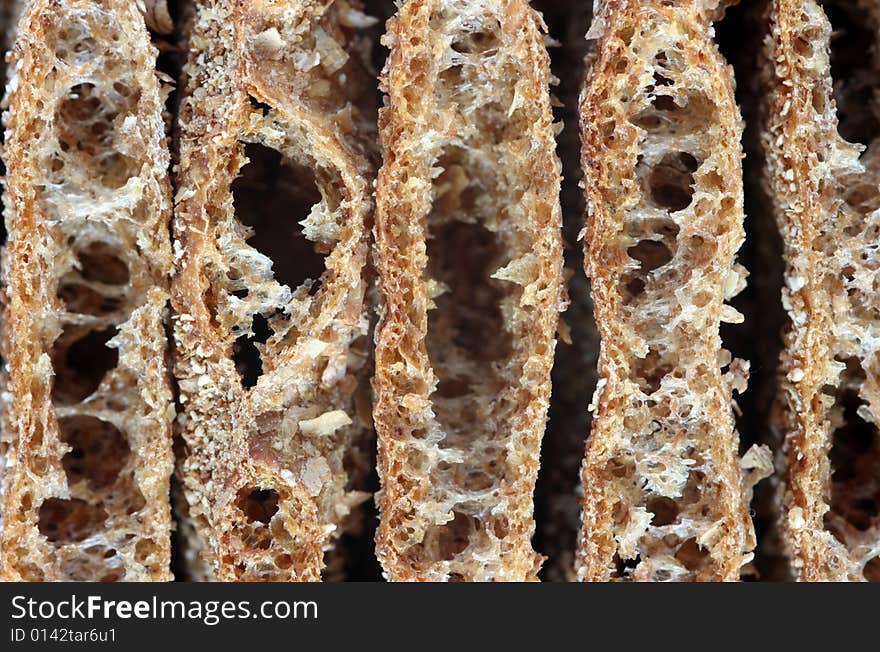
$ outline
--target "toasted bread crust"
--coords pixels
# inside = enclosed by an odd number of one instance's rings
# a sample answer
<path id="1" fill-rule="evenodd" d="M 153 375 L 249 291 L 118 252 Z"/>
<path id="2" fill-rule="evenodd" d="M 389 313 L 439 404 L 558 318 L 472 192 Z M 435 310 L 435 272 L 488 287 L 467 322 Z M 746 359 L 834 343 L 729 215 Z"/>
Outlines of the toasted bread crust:
<path id="1" fill-rule="evenodd" d="M 582 472 L 583 523 L 578 554 L 578 574 L 582 580 L 736 580 L 755 543 L 748 511 L 748 495 L 737 455 L 738 436 L 734 430 L 731 393 L 744 390 L 748 366 L 721 349 L 719 322 L 741 320 L 741 315 L 723 303 L 743 287 L 745 271 L 733 261 L 743 239 L 741 121 L 734 99 L 733 78 L 712 40 L 708 13 L 714 3 L 652 3 L 613 0 L 602 4 L 589 35 L 598 39 L 595 57 L 581 99 L 582 159 L 587 207 L 585 238 L 587 275 L 591 278 L 596 320 L 600 332 L 599 383 L 592 407 L 593 421 Z"/>
<path id="2" fill-rule="evenodd" d="M 180 469 L 187 503 L 190 556 L 197 574 L 220 580 L 320 580 L 326 550 L 343 530 L 353 508 L 367 496 L 351 487 L 364 455 L 364 437 L 369 428 L 369 399 L 358 390 L 366 359 L 365 268 L 372 208 L 370 126 L 358 103 L 369 97 L 369 77 L 359 56 L 356 28 L 370 23 L 353 1 L 231 2 L 225 1 L 200 3 L 190 41 L 189 81 L 181 110 L 180 178 L 175 233 L 179 244 L 173 292 L 176 365 L 184 411 L 179 422 L 187 451 Z M 280 179 L 275 189 L 258 196 L 257 209 L 283 191 L 314 194 L 312 212 L 297 216 L 289 206 L 267 218 L 265 228 L 294 230 L 301 219 L 307 251 L 272 260 L 246 241 L 251 235 L 240 219 L 245 202 L 233 203 L 233 183 L 246 164 L 245 144 L 260 144 L 253 165 Z M 256 317 L 264 318 L 271 336 L 257 346 L 263 373 L 248 389 L 236 368 L 236 338 L 252 336 Z M 326 253 L 320 278 L 300 279 L 291 288 L 275 279 L 280 266 L 312 255 L 312 248 Z M 318 189 L 306 187 L 311 174 Z"/>
<path id="3" fill-rule="evenodd" d="M 564 306 L 559 203 L 560 165 L 556 155 L 548 88 L 551 79 L 540 19 L 523 0 L 468 2 L 453 0 L 408 0 L 388 23 L 385 43 L 391 51 L 382 79 L 388 98 L 379 118 L 383 164 L 377 181 L 376 255 L 381 303 L 376 342 L 374 421 L 379 435 L 380 519 L 376 551 L 390 580 L 534 580 L 541 560 L 530 545 L 534 527 L 532 498 L 548 401 L 558 313 Z"/>
<path id="4" fill-rule="evenodd" d="M 171 253 L 168 225 L 171 212 L 167 149 L 162 119 L 163 95 L 154 71 L 156 53 L 135 5 L 119 0 L 34 1 L 28 4 L 11 58 L 5 153 L 7 176 L 4 204 L 9 241 L 6 257 L 2 350 L 9 369 L 5 422 L 0 577 L 5 580 L 169 580 L 170 570 L 168 482 L 172 467 L 171 434 L 173 407 L 166 358 L 165 318 Z"/>

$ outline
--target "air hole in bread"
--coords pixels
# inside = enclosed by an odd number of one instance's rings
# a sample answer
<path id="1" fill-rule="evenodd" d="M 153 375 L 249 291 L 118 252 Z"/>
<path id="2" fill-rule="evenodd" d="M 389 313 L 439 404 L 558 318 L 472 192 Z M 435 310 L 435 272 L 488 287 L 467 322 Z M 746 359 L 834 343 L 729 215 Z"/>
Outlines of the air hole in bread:
<path id="1" fill-rule="evenodd" d="M 672 370 L 673 366 L 664 360 L 663 355 L 654 348 L 650 348 L 645 358 L 633 358 L 633 364 L 632 375 L 642 391 L 647 395 L 652 395 L 660 389 L 662 381 Z"/>
<path id="2" fill-rule="evenodd" d="M 842 518 L 847 525 L 844 529 L 852 528 L 856 531 L 862 532 L 880 524 L 880 443 L 877 426 L 865 417 L 871 418 L 866 405 L 857 392 L 863 376 L 857 362 L 850 360 L 846 374 L 848 379 L 838 395 L 830 413 L 830 419 L 835 428 L 832 437 L 832 446 L 829 454 L 832 472 L 830 512 L 826 514 L 826 526 L 841 539 L 847 540 L 846 532 L 841 530 L 842 524 L 836 522 L 836 517 Z"/>
<path id="3" fill-rule="evenodd" d="M 428 313 L 427 349 L 433 370 L 438 379 L 437 389 L 431 397 L 437 419 L 445 435 L 440 447 L 470 449 L 479 440 L 490 416 L 491 402 L 498 390 L 505 384 L 498 367 L 510 356 L 511 342 L 509 333 L 505 330 L 501 303 L 509 291 L 503 282 L 491 279 L 490 275 L 504 264 L 499 237 L 480 224 L 457 221 L 439 221 L 448 215 L 445 208 L 452 202 L 449 198 L 440 198 L 429 221 L 430 235 L 427 245 L 429 275 L 449 289 L 434 299 L 437 307 Z M 467 192 L 462 192 L 458 199 L 464 204 L 468 203 Z M 473 214 L 472 210 L 461 210 L 462 217 Z"/>
<path id="4" fill-rule="evenodd" d="M 99 183 L 108 188 L 114 189 L 122 186 L 137 170 L 133 159 L 119 151 L 117 141 L 117 128 L 125 118 L 135 110 L 138 100 L 136 92 L 123 97 L 115 90 L 107 92 L 90 82 L 84 82 L 71 87 L 65 99 L 60 102 L 55 114 L 55 127 L 61 156 L 75 163 L 78 168 L 86 171 L 85 183 Z"/>
<path id="5" fill-rule="evenodd" d="M 804 58 L 808 58 L 812 57 L 814 51 L 812 42 L 809 41 L 801 37 L 795 37 L 793 41 L 793 47 L 796 53 Z"/>
<path id="6" fill-rule="evenodd" d="M 686 209 L 691 203 L 694 192 L 694 180 L 693 173 L 698 169 L 698 163 L 694 156 L 686 152 L 670 152 L 663 156 L 660 162 L 652 168 L 646 180 L 652 201 L 658 206 L 666 209 L 671 212 L 676 212 Z"/>
<path id="7" fill-rule="evenodd" d="M 275 489 L 269 488 L 252 487 L 242 489 L 238 495 L 238 506 L 245 515 L 249 523 L 261 523 L 267 526 L 272 518 L 278 511 L 279 494 Z"/>
<path id="8" fill-rule="evenodd" d="M 636 555 L 635 558 L 629 559 L 622 559 L 618 553 L 614 553 L 612 561 L 614 568 L 613 577 L 617 579 L 625 579 L 630 577 L 633 571 L 637 568 L 641 561 L 640 555 Z"/>
<path id="9" fill-rule="evenodd" d="M 71 325 L 66 327 L 52 349 L 51 357 L 55 375 L 52 391 L 52 398 L 57 404 L 68 405 L 80 402 L 95 392 L 108 371 L 116 367 L 118 360 L 118 352 L 116 348 L 108 347 L 108 343 L 118 332 L 115 327 L 83 332 L 81 327 Z"/>
<path id="10" fill-rule="evenodd" d="M 258 100 L 251 95 L 248 95 L 248 99 L 251 109 L 259 113 L 263 117 L 267 117 L 270 113 L 272 109 L 267 103 Z"/>
<path id="11" fill-rule="evenodd" d="M 63 276 L 58 283 L 57 295 L 69 312 L 102 316 L 118 311 L 124 304 L 124 287 L 129 283 L 129 272 L 126 263 L 118 257 L 112 246 L 102 242 L 93 242 L 76 252 L 79 269 L 74 269 Z"/>
<path id="12" fill-rule="evenodd" d="M 615 457 L 608 460 L 607 467 L 611 477 L 622 478 L 630 477 L 635 471 L 635 465 L 632 459 L 627 457 Z"/>
<path id="13" fill-rule="evenodd" d="M 245 154 L 249 160 L 232 186 L 236 218 L 253 231 L 247 242 L 272 261 L 272 269 L 276 281 L 294 290 L 308 280 L 317 281 L 325 270 L 324 258 L 316 249 L 316 244 L 306 238 L 300 223 L 308 216 L 314 205 L 322 200 L 312 170 L 286 159 L 275 149 L 256 143 L 246 143 Z"/>
<path id="14" fill-rule="evenodd" d="M 432 559 L 449 561 L 453 559 L 468 547 L 470 536 L 476 527 L 472 519 L 461 512 L 453 512 L 453 519 L 445 524 L 434 526 L 425 533 L 424 544 Z"/>
<path id="15" fill-rule="evenodd" d="M 635 299 L 643 294 L 646 286 L 646 279 L 630 273 L 622 275 L 621 282 L 622 289 L 621 293 L 626 303 L 630 303 Z"/>
<path id="16" fill-rule="evenodd" d="M 450 47 L 455 51 L 462 54 L 484 54 L 497 49 L 500 44 L 497 34 L 500 32 L 501 28 L 497 21 L 493 21 L 495 25 L 487 25 L 487 29 L 463 32 L 458 33 Z"/>
<path id="17" fill-rule="evenodd" d="M 500 304 L 510 285 L 490 278 L 493 272 L 507 263 L 500 236 L 485 225 L 482 220 L 495 218 L 490 186 L 468 169 L 468 153 L 456 148 L 450 148 L 436 165 L 444 170 L 434 182 L 434 202 L 429 216 L 427 237 L 428 275 L 449 288 L 435 298 L 436 308 L 429 313 L 428 345 L 429 353 L 434 349 L 439 355 L 450 341 L 462 353 L 469 352 L 485 362 L 504 358 L 509 352 L 509 336 L 504 333 Z"/>
<path id="18" fill-rule="evenodd" d="M 651 525 L 656 526 L 664 526 L 673 524 L 676 520 L 679 512 L 679 508 L 677 504 L 673 499 L 663 496 L 653 496 L 648 501 L 647 506 L 647 510 L 653 514 Z"/>
<path id="19" fill-rule="evenodd" d="M 448 467 L 452 480 L 457 487 L 469 492 L 485 492 L 497 485 L 498 466 L 503 457 L 496 451 L 489 450 L 479 453 L 488 460 L 485 465 L 485 469 L 477 468 L 471 463 L 455 464 Z M 451 477 L 448 475 L 440 477 Z M 438 464 L 438 469 L 442 468 Z"/>
<path id="20" fill-rule="evenodd" d="M 877 115 L 877 105 L 874 96 L 880 86 L 880 73 L 874 65 L 877 44 L 875 33 L 877 26 L 872 24 L 869 13 L 857 7 L 855 3 L 833 0 L 822 5 L 832 27 L 831 50 L 831 74 L 834 84 L 834 97 L 837 106 L 838 132 L 846 141 L 868 145 L 880 134 L 880 122 Z"/>
<path id="21" fill-rule="evenodd" d="M 674 84 L 673 80 L 663 75 L 659 72 L 655 71 L 653 76 L 655 88 L 662 87 L 670 86 Z"/>
<path id="22" fill-rule="evenodd" d="M 503 515 L 499 515 L 495 520 L 492 526 L 492 531 L 496 538 L 503 541 L 509 534 L 509 521 L 507 517 Z"/>
<path id="23" fill-rule="evenodd" d="M 629 256 L 640 263 L 639 271 L 643 274 L 646 274 L 665 265 L 670 262 L 673 256 L 668 246 L 663 241 L 649 240 L 641 240 L 638 244 L 628 248 L 627 252 Z"/>
<path id="24" fill-rule="evenodd" d="M 126 263 L 121 260 L 113 247 L 103 242 L 93 242 L 77 252 L 77 257 L 80 267 L 80 272 L 83 278 L 90 281 L 111 285 L 123 285 L 129 283 L 129 272 Z"/>
<path id="25" fill-rule="evenodd" d="M 675 101 L 673 96 L 666 94 L 657 94 L 652 104 L 653 104 L 654 109 L 664 112 L 672 112 L 680 108 Z"/>
<path id="26" fill-rule="evenodd" d="M 264 346 L 273 333 L 266 318 L 258 314 L 253 316 L 251 334 L 244 334 L 237 338 L 233 344 L 233 359 L 236 368 L 241 378 L 243 387 L 249 389 L 256 385 L 263 372 L 263 367 L 261 353 L 258 344 Z"/>
<path id="27" fill-rule="evenodd" d="M 696 539 L 692 537 L 684 541 L 679 547 L 675 553 L 674 557 L 689 571 L 696 574 L 706 563 L 709 558 L 709 553 L 708 549 L 702 547 L 697 543 Z"/>
<path id="28" fill-rule="evenodd" d="M 90 504 L 80 499 L 71 499 L 49 498 L 42 503 L 38 511 L 38 528 L 40 532 L 49 541 L 57 544 L 61 544 L 81 541 L 102 528 L 108 516 L 102 507 Z"/>
<path id="29" fill-rule="evenodd" d="M 73 313 L 100 316 L 111 314 L 119 310 L 123 303 L 123 296 L 108 296 L 83 283 L 79 282 L 76 274 L 67 274 L 59 281 L 57 296 L 64 305 L 67 311 Z"/>
<path id="30" fill-rule="evenodd" d="M 677 239 L 680 228 L 670 219 L 650 219 L 631 223 L 628 230 L 631 237 L 639 239 L 637 243 L 627 249 L 627 254 L 634 260 L 639 262 L 638 268 L 629 270 L 621 276 L 621 293 L 625 303 L 631 303 L 643 296 L 650 273 L 663 267 L 671 261 L 677 248 Z"/>
<path id="31" fill-rule="evenodd" d="M 699 132 L 707 122 L 712 120 L 717 109 L 715 105 L 705 94 L 689 90 L 679 89 L 669 71 L 663 71 L 667 74 L 655 72 L 652 83 L 643 90 L 649 103 L 629 117 L 630 123 L 646 131 L 647 135 L 656 139 L 681 136 Z"/>
<path id="32" fill-rule="evenodd" d="M 869 582 L 880 582 L 880 556 L 871 559 L 864 565 L 863 574 L 864 578 Z"/>
<path id="33" fill-rule="evenodd" d="M 89 415 L 76 415 L 59 419 L 60 438 L 72 448 L 61 460 L 70 486 L 84 479 L 91 488 L 97 490 L 105 488 L 113 484 L 126 464 L 130 451 L 126 438 L 113 424 Z"/>
<path id="34" fill-rule="evenodd" d="M 457 64 L 448 67 L 439 73 L 438 80 L 438 88 L 440 93 L 454 93 L 454 89 L 458 88 L 465 79 L 463 65 Z"/>

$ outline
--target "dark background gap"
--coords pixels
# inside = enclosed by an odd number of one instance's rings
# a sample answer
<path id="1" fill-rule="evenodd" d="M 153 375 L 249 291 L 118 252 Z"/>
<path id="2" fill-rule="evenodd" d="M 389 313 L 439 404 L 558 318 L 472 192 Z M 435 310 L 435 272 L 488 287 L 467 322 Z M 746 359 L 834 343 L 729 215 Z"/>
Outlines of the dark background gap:
<path id="1" fill-rule="evenodd" d="M 536 0 L 532 6 L 543 15 L 551 36 L 563 46 L 549 48 L 553 74 L 559 78 L 559 85 L 550 90 L 564 106 L 555 109 L 555 118 L 564 122 L 564 128 L 558 139 L 557 150 L 563 165 L 563 180 L 561 192 L 565 266 L 571 276 L 567 283 L 571 304 L 563 318 L 570 329 L 571 345 L 558 340 L 552 378 L 553 383 L 548 424 L 541 449 L 541 466 L 535 493 L 536 530 L 534 540 L 536 550 L 548 557 L 538 577 L 546 581 L 565 581 L 573 579 L 574 554 L 580 522 L 580 469 L 590 425 L 590 416 L 587 410 L 597 379 L 598 334 L 594 323 L 588 283 L 583 268 L 583 242 L 576 239 L 583 226 L 584 204 L 582 191 L 578 185 L 581 179 L 578 98 L 584 75 L 583 60 L 589 46 L 585 38 L 591 17 L 590 2 L 574 3 L 565 0 Z"/>
<path id="2" fill-rule="evenodd" d="M 177 194 L 177 179 L 173 171 L 179 156 L 179 128 L 177 120 L 182 87 L 185 81 L 182 69 L 187 57 L 187 31 L 195 12 L 192 0 L 167 0 L 167 5 L 174 27 L 172 34 L 150 33 L 154 46 L 159 50 L 156 62 L 156 68 L 174 80 L 174 88 L 165 103 L 165 116 L 166 132 L 171 156 L 169 173 L 172 199 Z M 185 562 L 182 538 L 179 533 L 180 514 L 178 510 L 185 500 L 176 473 L 171 477 L 170 490 L 170 501 L 172 512 L 171 555 L 171 571 L 176 581 L 187 581 L 189 573 Z M 173 426 L 173 449 L 175 453 L 175 464 L 179 463 L 185 447 L 177 429 L 176 420 Z M 169 323 L 166 327 L 168 346 L 167 364 L 169 369 L 173 369 L 173 329 Z M 176 413 L 180 414 L 179 391 L 175 376 L 172 372 L 171 381 Z M 169 223 L 169 234 L 173 236 L 173 224 Z"/>
<path id="3" fill-rule="evenodd" d="M 763 157 L 760 145 L 760 91 L 757 75 L 766 27 L 760 2 L 746 1 L 728 9 L 721 21 L 715 24 L 716 41 L 722 54 L 733 67 L 736 80 L 736 99 L 745 121 L 743 144 L 746 155 L 743 164 L 744 198 L 746 240 L 739 253 L 738 260 L 749 272 L 746 289 L 730 303 L 746 317 L 743 324 L 721 324 L 722 343 L 734 356 L 751 362 L 750 377 L 746 393 L 734 397 L 741 410 L 736 419 L 741 454 L 754 444 L 768 444 L 775 450 L 777 446 L 771 428 L 771 413 L 776 390 L 777 365 L 782 345 L 781 334 L 786 318 L 780 299 L 784 267 L 781 241 L 762 182 Z M 765 581 L 784 579 L 786 571 L 775 538 L 774 482 L 765 479 L 755 487 L 752 512 L 758 543 L 754 565 L 758 576 L 745 578 Z"/>
<path id="4" fill-rule="evenodd" d="M 375 534 L 378 523 L 378 508 L 375 501 L 375 495 L 380 486 L 376 465 L 376 440 L 375 433 L 371 433 L 369 443 L 370 463 L 368 476 L 363 480 L 363 486 L 358 488 L 368 492 L 373 496 L 360 507 L 362 525 L 361 530 L 343 534 L 336 545 L 343 560 L 342 574 L 338 579 L 348 581 L 383 581 L 382 570 L 375 553 Z M 376 77 L 376 106 L 380 108 L 383 104 L 383 95 L 379 89 L 378 77 L 384 66 L 388 51 L 379 41 L 381 35 L 385 33 L 385 23 L 396 11 L 393 0 L 365 0 L 364 13 L 379 19 L 379 23 L 367 30 L 367 35 L 372 39 L 371 60 Z M 369 306 L 376 306 L 377 297 L 371 281 L 371 289 L 368 293 L 367 300 Z M 371 317 L 370 342 L 372 343 L 375 316 L 374 311 Z M 374 272 L 370 261 L 368 261 L 370 279 L 374 278 Z M 371 354 L 368 363 L 372 377 L 373 358 Z"/>

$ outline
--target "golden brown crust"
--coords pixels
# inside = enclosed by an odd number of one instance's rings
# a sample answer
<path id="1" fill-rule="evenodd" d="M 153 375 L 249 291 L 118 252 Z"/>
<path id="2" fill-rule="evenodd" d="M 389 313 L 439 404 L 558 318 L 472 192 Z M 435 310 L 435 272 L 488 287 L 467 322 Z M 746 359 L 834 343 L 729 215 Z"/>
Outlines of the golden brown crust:
<path id="1" fill-rule="evenodd" d="M 556 155 L 548 86 L 551 79 L 540 19 L 525 1 L 408 0 L 388 24 L 385 44 L 392 50 L 382 79 L 389 98 L 380 114 L 380 140 L 384 158 L 377 184 L 376 257 L 382 305 L 377 329 L 374 419 L 379 437 L 380 513 L 376 551 L 390 580 L 534 580 L 541 560 L 530 545 L 534 528 L 532 499 L 548 402 L 558 313 L 564 306 L 559 203 L 560 165 Z"/>
<path id="2" fill-rule="evenodd" d="M 589 34 L 599 41 L 581 100 L 582 158 L 588 212 L 585 234 L 586 270 L 591 279 L 596 319 L 600 334 L 599 383 L 593 403 L 593 425 L 582 472 L 584 521 L 579 546 L 579 578 L 586 580 L 736 580 L 755 543 L 748 511 L 748 491 L 737 455 L 738 438 L 733 425 L 731 392 L 744 390 L 748 367 L 721 348 L 719 322 L 743 318 L 725 302 L 743 287 L 745 272 L 733 259 L 743 239 L 741 121 L 734 99 L 731 73 L 711 39 L 710 24 L 699 3 L 651 3 L 623 0 L 604 2 Z M 764 452 L 753 452 L 742 461 L 744 467 L 767 465 Z"/>
<path id="3" fill-rule="evenodd" d="M 5 580 L 169 580 L 170 574 L 168 482 L 172 466 L 170 425 L 174 414 L 166 361 L 165 313 L 172 254 L 167 230 L 171 212 L 161 88 L 154 72 L 156 54 L 135 4 L 121 0 L 35 0 L 28 4 L 12 56 L 6 145 L 7 187 L 4 202 L 9 241 L 6 257 L 2 350 L 9 369 L 3 446 L 7 454 L 3 482 L 0 576 Z"/>
<path id="4" fill-rule="evenodd" d="M 766 96 L 764 135 L 768 185 L 783 238 L 787 268 L 782 300 L 791 318 L 780 368 L 780 413 L 784 431 L 786 467 L 781 528 L 796 578 L 806 581 L 842 581 L 880 578 L 880 519 L 877 514 L 880 471 L 880 439 L 877 428 L 880 405 L 876 326 L 875 258 L 880 157 L 873 97 L 878 85 L 880 14 L 875 3 L 852 0 L 823 3 L 777 0 L 772 3 L 770 36 L 767 41 L 764 89 Z M 844 75 L 832 80 L 831 47 L 851 48 L 852 61 L 837 69 Z M 833 11 L 845 24 L 831 26 L 824 12 Z M 840 30 L 832 46 L 832 27 Z M 858 39 L 861 32 L 873 46 Z"/>
<path id="5" fill-rule="evenodd" d="M 200 572 L 219 580 L 320 580 L 325 551 L 345 527 L 351 511 L 366 495 L 352 490 L 369 426 L 369 401 L 358 390 L 366 359 L 365 268 L 372 203 L 368 113 L 369 77 L 361 59 L 357 29 L 370 24 L 357 3 L 344 1 L 252 2 L 222 0 L 199 3 L 190 41 L 189 82 L 181 109 L 180 171 L 175 232 L 178 243 L 173 294 L 177 373 L 184 412 L 179 420 L 186 450 L 181 467 L 183 491 L 188 503 L 189 552 Z M 269 334 L 263 343 L 256 340 L 261 327 Z M 301 219 L 303 236 L 291 237 Z M 276 252 L 274 258 L 259 251 L 257 245 Z M 242 356 L 251 347 L 251 360 Z"/>

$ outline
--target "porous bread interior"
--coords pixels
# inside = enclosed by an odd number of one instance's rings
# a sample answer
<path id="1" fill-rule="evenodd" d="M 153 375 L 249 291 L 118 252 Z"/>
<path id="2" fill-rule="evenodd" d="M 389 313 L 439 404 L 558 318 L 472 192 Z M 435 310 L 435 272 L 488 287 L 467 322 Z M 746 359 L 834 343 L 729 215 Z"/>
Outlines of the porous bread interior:
<path id="1" fill-rule="evenodd" d="M 534 530 L 532 498 L 546 413 L 558 313 L 565 303 L 561 280 L 561 219 L 558 201 L 560 166 L 556 157 L 548 89 L 550 75 L 540 19 L 524 1 L 409 0 L 388 23 L 385 44 L 392 50 L 382 78 L 388 97 L 379 118 L 384 160 L 377 184 L 377 264 L 382 305 L 377 329 L 374 415 L 379 439 L 379 470 L 382 486 L 377 552 L 389 580 L 476 581 L 534 579 L 541 560 L 529 543 Z"/>
<path id="2" fill-rule="evenodd" d="M 787 465 L 781 529 L 796 577 L 808 581 L 880 580 L 880 409 L 877 259 L 876 244 L 880 231 L 880 112 L 875 95 L 880 81 L 880 9 L 873 1 L 835 0 L 823 3 L 776 0 L 773 5 L 766 57 L 776 65 L 766 68 L 765 84 L 768 94 L 764 143 L 768 164 L 767 180 L 785 247 L 787 268 L 782 300 L 791 318 L 782 358 L 780 386 Z"/>
<path id="3" fill-rule="evenodd" d="M 596 319 L 601 337 L 598 388 L 592 404 L 593 424 L 582 471 L 584 520 L 578 553 L 578 576 L 584 580 L 682 581 L 687 580 L 736 580 L 755 543 L 748 511 L 749 488 L 737 458 L 738 439 L 732 419 L 732 392 L 745 390 L 749 364 L 732 358 L 720 345 L 719 322 L 739 322 L 743 317 L 723 302 L 744 288 L 745 271 L 733 261 L 742 240 L 741 121 L 733 98 L 732 76 L 713 43 L 709 24 L 695 6 L 632 2 L 607 2 L 589 35 L 598 39 L 596 55 L 581 98 L 582 154 L 588 212 L 585 234 L 586 270 L 592 281 Z M 766 466 L 765 454 L 754 452 L 742 461 L 744 467 Z"/>
<path id="4" fill-rule="evenodd" d="M 11 60 L 5 158 L 8 171 L 4 201 L 9 240 L 6 254 L 2 349 L 9 371 L 5 408 L 2 528 L 0 535 L 0 577 L 5 580 L 170 580 L 168 483 L 172 465 L 170 425 L 174 414 L 166 361 L 165 310 L 171 265 L 168 157 L 162 119 L 163 92 L 153 72 L 156 55 L 136 6 L 120 0 L 53 2 L 35 0 L 27 5 Z"/>
<path id="5" fill-rule="evenodd" d="M 179 243 L 173 294 L 176 365 L 183 409 L 179 422 L 186 450 L 180 468 L 187 506 L 187 557 L 196 576 L 220 580 L 320 580 L 326 551 L 351 522 L 354 509 L 367 495 L 352 489 L 366 473 L 370 402 L 365 382 L 368 321 L 364 311 L 365 271 L 372 206 L 369 107 L 369 74 L 362 60 L 368 50 L 357 29 L 373 24 L 356 2 L 329 1 L 236 3 L 224 0 L 199 3 L 190 38 L 188 81 L 180 114 L 182 128 L 176 237 Z"/>

